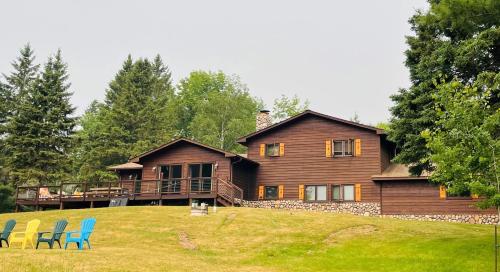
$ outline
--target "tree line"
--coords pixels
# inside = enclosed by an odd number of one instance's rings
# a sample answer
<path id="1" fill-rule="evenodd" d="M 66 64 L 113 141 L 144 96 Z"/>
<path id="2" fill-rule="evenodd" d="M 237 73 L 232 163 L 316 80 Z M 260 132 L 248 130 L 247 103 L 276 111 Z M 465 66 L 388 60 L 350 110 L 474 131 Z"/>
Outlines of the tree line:
<path id="1" fill-rule="evenodd" d="M 244 151 L 243 147 L 235 144 L 235 138 L 255 130 L 255 113 L 264 106 L 262 100 L 251 95 L 248 89 L 237 77 L 218 72 L 194 71 L 174 86 L 169 69 L 158 55 L 152 60 L 127 58 L 107 88 L 104 101 L 94 101 L 82 116 L 74 117 L 74 108 L 69 101 L 70 95 L 67 68 L 59 51 L 41 67 L 34 63 L 34 54 L 29 45 L 20 50 L 20 56 L 12 64 L 13 70 L 0 83 L 0 180 L 5 184 L 50 183 L 68 180 L 105 180 L 113 177 L 105 166 L 124 162 L 131 157 L 176 137 L 182 136 L 195 139 L 210 145 L 236 152 Z M 406 65 L 410 72 L 411 87 L 399 89 L 392 97 L 391 120 L 384 127 L 397 147 L 395 162 L 408 165 L 412 174 L 432 173 L 431 180 L 445 186 L 451 195 L 477 195 L 484 198 L 478 203 L 482 207 L 500 207 L 500 166 L 498 160 L 500 149 L 500 2 L 493 0 L 472 1 L 468 0 L 429 0 L 430 9 L 417 11 L 409 20 L 414 35 L 407 36 Z M 297 97 L 282 96 L 275 101 L 273 110 L 276 121 L 297 113 L 308 107 L 308 101 L 303 102 Z M 0 201 L 6 193 L 0 187 Z M 352 120 L 359 121 L 356 115 Z"/>
<path id="2" fill-rule="evenodd" d="M 68 71 L 60 50 L 48 59 L 42 67 L 35 62 L 35 53 L 29 44 L 20 50 L 20 55 L 12 63 L 12 72 L 4 75 L 0 85 L 0 177 L 3 184 L 15 185 L 28 184 L 52 184 L 68 181 L 102 181 L 116 178 L 113 173 L 106 170 L 107 166 L 126 162 L 130 158 L 178 137 L 186 137 L 223 149 L 235 152 L 245 152 L 244 147 L 235 143 L 236 139 L 255 130 L 256 113 L 264 107 L 262 100 L 251 95 L 248 89 L 237 76 L 229 75 L 222 72 L 194 71 L 174 85 L 170 70 L 159 55 L 152 59 L 127 57 L 105 91 L 104 101 L 93 101 L 82 116 L 75 116 L 75 108 L 70 101 L 71 95 Z M 280 96 L 274 102 L 275 120 L 279 120 L 303 111 L 309 106 L 307 101 L 302 102 L 298 97 Z"/>

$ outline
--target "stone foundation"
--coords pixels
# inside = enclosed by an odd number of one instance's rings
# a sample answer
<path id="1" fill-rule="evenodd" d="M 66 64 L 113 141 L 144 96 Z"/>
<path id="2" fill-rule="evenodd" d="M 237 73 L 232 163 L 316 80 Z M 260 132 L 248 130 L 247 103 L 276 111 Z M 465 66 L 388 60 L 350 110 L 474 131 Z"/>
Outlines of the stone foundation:
<path id="1" fill-rule="evenodd" d="M 250 201 L 242 200 L 241 206 L 246 207 L 260 208 L 283 209 L 296 210 L 319 211 L 338 213 L 347 213 L 366 216 L 380 216 L 380 207 L 379 203 L 363 202 L 306 202 L 294 200 L 276 200 L 254 201 Z"/>
<path id="2" fill-rule="evenodd" d="M 459 223 L 482 224 L 494 224 L 498 222 L 498 216 L 494 214 L 449 214 L 447 215 L 381 215 L 381 217 L 388 218 L 395 218 L 405 220 L 428 221 L 436 221 L 451 222 Z"/>
<path id="3" fill-rule="evenodd" d="M 433 215 L 381 215 L 379 203 L 373 202 L 307 202 L 296 200 L 275 200 L 253 201 L 241 200 L 240 203 L 242 207 L 277 209 L 299 210 L 328 212 L 337 213 L 347 213 L 356 215 L 382 217 L 385 218 L 393 218 L 405 220 L 428 221 L 437 221 L 463 223 L 478 224 L 495 224 L 498 220 L 498 216 L 495 214 L 455 214 Z"/>

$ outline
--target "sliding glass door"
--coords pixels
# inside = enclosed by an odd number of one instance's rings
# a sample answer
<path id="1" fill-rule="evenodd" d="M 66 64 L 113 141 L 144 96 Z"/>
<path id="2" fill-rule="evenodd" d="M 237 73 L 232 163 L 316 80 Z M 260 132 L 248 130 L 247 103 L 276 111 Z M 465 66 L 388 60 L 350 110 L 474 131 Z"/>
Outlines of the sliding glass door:
<path id="1" fill-rule="evenodd" d="M 181 188 L 182 169 L 182 165 L 160 165 L 159 168 L 159 178 L 161 181 L 161 192 L 171 193 L 175 193 L 180 192 Z"/>
<path id="2" fill-rule="evenodd" d="M 191 179 L 191 186 L 190 188 L 192 192 L 211 192 L 212 186 L 212 182 L 211 178 L 213 173 L 213 164 L 209 163 L 205 163 L 201 164 L 189 164 L 189 176 Z"/>

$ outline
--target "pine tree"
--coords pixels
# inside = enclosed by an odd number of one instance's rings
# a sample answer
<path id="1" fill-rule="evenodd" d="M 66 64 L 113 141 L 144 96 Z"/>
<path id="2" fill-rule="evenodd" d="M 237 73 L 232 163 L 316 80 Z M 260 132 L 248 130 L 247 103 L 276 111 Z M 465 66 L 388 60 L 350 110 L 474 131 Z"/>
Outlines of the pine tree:
<path id="1" fill-rule="evenodd" d="M 18 108 L 7 126 L 8 132 L 6 143 L 7 148 L 10 153 L 9 164 L 15 182 L 32 184 L 37 183 L 51 184 L 68 178 L 68 151 L 76 121 L 73 116 L 74 110 L 69 101 L 71 94 L 68 90 L 70 86 L 68 81 L 67 67 L 62 58 L 59 50 L 54 58 L 50 57 L 45 65 L 40 77 L 36 79 L 33 85 L 26 88 L 16 101 Z"/>
<path id="2" fill-rule="evenodd" d="M 4 75 L 7 81 L 7 85 L 10 87 L 11 91 L 15 97 L 22 97 L 29 89 L 35 81 L 39 69 L 39 65 L 34 64 L 35 56 L 30 44 L 26 44 L 20 51 L 20 56 L 11 64 L 14 70 L 10 75 Z"/>
<path id="3" fill-rule="evenodd" d="M 82 128 L 78 133 L 78 147 L 74 153 L 75 169 L 79 174 L 79 179 L 96 180 L 104 180 L 112 177 L 105 167 L 114 164 L 125 162 L 131 157 L 157 146 L 171 139 L 174 134 L 175 127 L 173 105 L 174 91 L 171 80 L 171 74 L 158 55 L 153 61 L 146 59 L 140 59 L 133 61 L 129 55 L 121 69 L 109 85 L 104 103 L 94 101 L 81 119 L 80 124 Z"/>
<path id="4" fill-rule="evenodd" d="M 18 108 L 19 103 L 33 85 L 38 75 L 39 65 L 34 64 L 35 59 L 34 52 L 29 44 L 26 44 L 20 51 L 20 55 L 16 60 L 12 62 L 13 71 L 9 75 L 3 74 L 3 75 L 6 80 L 6 83 L 0 82 L 0 179 L 2 182 L 6 182 L 9 175 L 10 169 L 8 166 L 8 159 L 10 155 L 6 140 L 8 133 L 8 129 L 7 125 L 11 117 L 15 115 Z"/>

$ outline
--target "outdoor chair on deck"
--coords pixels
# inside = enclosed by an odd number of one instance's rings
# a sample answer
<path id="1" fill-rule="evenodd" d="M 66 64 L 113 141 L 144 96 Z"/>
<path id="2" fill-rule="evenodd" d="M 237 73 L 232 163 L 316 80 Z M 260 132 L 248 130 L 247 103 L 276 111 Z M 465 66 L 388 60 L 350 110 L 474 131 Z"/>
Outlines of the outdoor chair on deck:
<path id="1" fill-rule="evenodd" d="M 38 232 L 38 238 L 36 248 L 37 250 L 40 242 L 44 242 L 48 243 L 50 249 L 52 249 L 55 241 L 56 242 L 57 242 L 60 248 L 62 248 L 60 242 L 61 237 L 68 223 L 66 220 L 61 220 L 57 221 L 53 231 L 52 232 L 48 231 L 42 232 Z M 51 237 L 43 237 L 44 233 L 45 235 L 47 233 L 52 233 Z"/>
<path id="2" fill-rule="evenodd" d="M 79 250 L 83 250 L 84 241 L 85 242 L 87 242 L 89 250 L 91 248 L 89 240 L 89 238 L 92 233 L 96 220 L 95 218 L 87 218 L 82 221 L 80 230 L 66 232 L 65 249 L 67 249 L 68 244 L 73 242 L 77 244 Z M 73 234 L 79 234 L 79 237 L 72 237 Z"/>
<path id="3" fill-rule="evenodd" d="M 0 234 L 0 247 L 2 247 L 2 242 L 5 241 L 7 245 L 7 247 L 9 247 L 9 243 L 8 240 L 11 233 L 16 224 L 16 221 L 12 219 L 7 221 L 3 230 Z"/>
<path id="4" fill-rule="evenodd" d="M 48 188 L 44 187 L 39 189 L 39 199 L 52 199 L 56 197 L 56 196 L 51 194 Z"/>
<path id="5" fill-rule="evenodd" d="M 36 233 L 37 235 L 38 228 L 40 224 L 40 220 L 36 219 L 35 219 L 28 222 L 25 232 L 12 232 L 9 242 L 11 246 L 13 242 L 14 243 L 21 243 L 22 245 L 22 249 L 25 249 L 27 243 L 30 242 L 32 248 L 35 248 L 34 244 L 34 240 Z"/>

